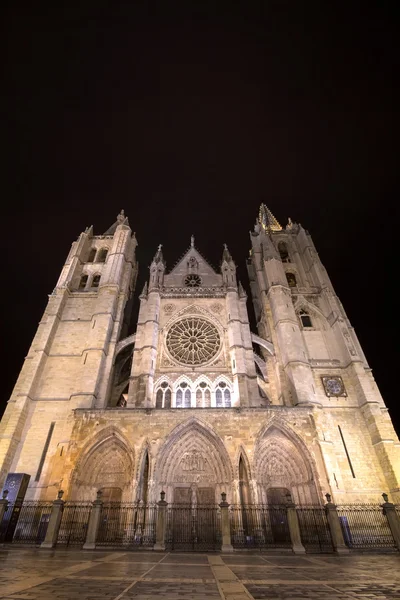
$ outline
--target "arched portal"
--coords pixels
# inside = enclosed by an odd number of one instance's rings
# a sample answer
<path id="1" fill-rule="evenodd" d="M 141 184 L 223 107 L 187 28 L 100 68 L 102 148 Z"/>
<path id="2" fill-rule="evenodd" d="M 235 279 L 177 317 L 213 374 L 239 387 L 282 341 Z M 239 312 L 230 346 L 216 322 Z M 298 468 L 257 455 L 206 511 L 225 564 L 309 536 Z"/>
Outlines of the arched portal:
<path id="1" fill-rule="evenodd" d="M 97 491 L 101 489 L 105 501 L 128 501 L 132 499 L 132 489 L 134 477 L 134 464 L 132 452 L 122 438 L 114 432 L 104 431 L 88 448 L 83 450 L 81 457 L 72 476 L 71 496 L 73 500 L 91 501 L 95 499 Z"/>
<path id="2" fill-rule="evenodd" d="M 245 462 L 241 453 L 239 461 L 239 500 L 241 505 L 249 505 L 251 502 L 249 479 L 247 470 Z"/>
<path id="3" fill-rule="evenodd" d="M 155 479 L 166 493 L 166 501 L 181 504 L 212 504 L 221 501 L 221 492 L 226 492 L 229 500 L 231 494 L 232 474 L 232 469 L 229 457 L 223 443 L 211 428 L 196 419 L 192 419 L 174 429 L 160 451 L 160 457 L 156 465 Z"/>
<path id="4" fill-rule="evenodd" d="M 286 503 L 290 495 L 292 500 L 297 504 L 318 504 L 319 500 L 315 478 L 312 459 L 304 444 L 294 432 L 272 425 L 265 432 L 258 441 L 255 454 L 256 458 L 256 470 L 260 501 L 266 504 L 277 504 Z"/>

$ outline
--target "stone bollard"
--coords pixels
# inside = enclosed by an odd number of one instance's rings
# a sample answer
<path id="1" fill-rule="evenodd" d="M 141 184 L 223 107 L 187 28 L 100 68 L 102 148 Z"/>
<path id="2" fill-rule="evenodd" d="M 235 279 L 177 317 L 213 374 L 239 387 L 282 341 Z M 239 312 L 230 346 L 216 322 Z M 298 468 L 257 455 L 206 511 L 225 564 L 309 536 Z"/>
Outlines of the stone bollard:
<path id="1" fill-rule="evenodd" d="M 393 503 L 388 502 L 388 496 L 385 492 L 382 496 L 384 500 L 384 504 L 381 505 L 384 513 L 388 521 L 391 532 L 394 539 L 395 544 L 398 550 L 400 550 L 400 521 L 395 509 L 395 507 Z"/>
<path id="2" fill-rule="evenodd" d="M 4 515 L 7 510 L 9 503 L 7 499 L 7 498 L 9 491 L 4 489 L 3 493 L 3 497 L 0 501 L 0 526 L 1 526 Z"/>
<path id="3" fill-rule="evenodd" d="M 43 548 L 52 548 L 56 545 L 63 512 L 64 502 L 62 499 L 64 492 L 61 490 L 59 490 L 57 499 L 53 503 L 52 509 L 49 522 L 46 533 L 45 539 L 41 546 Z"/>
<path id="4" fill-rule="evenodd" d="M 156 542 L 153 548 L 155 550 L 159 550 L 164 551 L 165 549 L 166 527 L 167 523 L 167 516 L 166 512 L 168 504 L 164 499 L 165 497 L 165 493 L 163 490 L 160 494 L 161 500 L 157 503 L 158 509 L 157 513 L 156 534 Z"/>
<path id="5" fill-rule="evenodd" d="M 96 499 L 93 504 L 90 514 L 87 532 L 86 539 L 82 549 L 95 549 L 101 517 L 101 514 L 103 503 L 101 500 L 102 491 L 98 490 Z"/>
<path id="6" fill-rule="evenodd" d="M 336 504 L 332 503 L 330 494 L 325 494 L 327 501 L 325 505 L 325 510 L 330 531 L 332 542 L 333 547 L 335 552 L 339 554 L 345 554 L 349 553 L 349 549 L 346 545 L 344 540 L 343 533 L 340 523 L 339 517 L 338 517 Z"/>
<path id="7" fill-rule="evenodd" d="M 291 498 L 289 494 L 287 496 L 287 505 L 286 505 L 288 525 L 292 547 L 293 552 L 296 554 L 303 554 L 306 552 L 301 540 L 300 528 L 295 504 L 293 503 Z"/>
<path id="8" fill-rule="evenodd" d="M 222 502 L 218 505 L 221 509 L 221 517 L 222 539 L 222 543 L 221 552 L 233 552 L 233 547 L 231 541 L 231 535 L 229 515 L 229 504 L 226 500 L 226 494 L 224 491 L 221 495 Z"/>

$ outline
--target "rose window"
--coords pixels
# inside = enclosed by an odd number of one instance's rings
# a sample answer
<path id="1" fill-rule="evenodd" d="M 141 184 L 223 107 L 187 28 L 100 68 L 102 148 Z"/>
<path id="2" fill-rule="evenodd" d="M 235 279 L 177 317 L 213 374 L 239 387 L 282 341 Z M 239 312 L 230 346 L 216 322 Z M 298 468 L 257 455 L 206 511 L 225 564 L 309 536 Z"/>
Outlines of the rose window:
<path id="1" fill-rule="evenodd" d="M 191 274 L 187 275 L 184 282 L 185 286 L 192 287 L 197 287 L 201 285 L 201 279 L 199 275 L 195 274 Z"/>
<path id="2" fill-rule="evenodd" d="M 184 319 L 172 325 L 167 334 L 166 343 L 168 349 L 173 358 L 182 364 L 191 365 L 198 365 L 206 363 L 210 360 L 218 353 L 220 345 L 220 338 L 217 329 L 212 323 L 200 318 L 193 317 Z"/>

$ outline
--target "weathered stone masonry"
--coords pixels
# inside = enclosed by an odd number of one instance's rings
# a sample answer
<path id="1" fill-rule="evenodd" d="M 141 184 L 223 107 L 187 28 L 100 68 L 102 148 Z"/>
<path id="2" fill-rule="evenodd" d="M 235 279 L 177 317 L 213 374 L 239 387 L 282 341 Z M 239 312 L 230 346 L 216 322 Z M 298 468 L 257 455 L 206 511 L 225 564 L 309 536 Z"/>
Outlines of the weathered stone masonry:
<path id="1" fill-rule="evenodd" d="M 247 265 L 258 332 L 250 332 L 246 294 L 236 276 L 236 266 L 225 244 L 218 273 L 203 257 L 192 238 L 189 247 L 173 269 L 168 272 L 160 245 L 151 264 L 148 282 L 139 297 L 140 309 L 135 334 L 127 336 L 138 267 L 135 256 L 136 241 L 123 210 L 106 233 L 97 237 L 90 227 L 74 242 L 30 348 L 0 426 L 0 485 L 10 471 L 30 474 L 27 498 L 54 499 L 61 488 L 71 499 L 94 500 L 99 488 L 105 500 L 157 500 L 163 488 L 168 502 L 217 502 L 224 490 L 229 502 L 277 503 L 289 493 L 296 504 L 319 504 L 328 491 L 336 502 L 379 502 L 382 491 L 388 491 L 393 501 L 399 502 L 400 446 L 389 415 L 356 336 L 308 234 L 301 226 L 290 221 L 284 229 L 263 204 L 251 235 L 251 247 Z"/>

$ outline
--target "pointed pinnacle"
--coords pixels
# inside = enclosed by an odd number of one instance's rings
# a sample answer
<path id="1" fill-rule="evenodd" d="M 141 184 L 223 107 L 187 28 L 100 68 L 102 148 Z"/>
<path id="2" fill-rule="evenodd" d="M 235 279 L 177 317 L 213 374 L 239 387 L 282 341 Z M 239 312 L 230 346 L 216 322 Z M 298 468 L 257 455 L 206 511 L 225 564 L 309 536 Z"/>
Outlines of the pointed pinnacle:
<path id="1" fill-rule="evenodd" d="M 258 219 L 263 228 L 267 230 L 274 231 L 279 231 L 283 229 L 275 217 L 272 213 L 263 202 L 260 206 L 259 215 Z"/>

